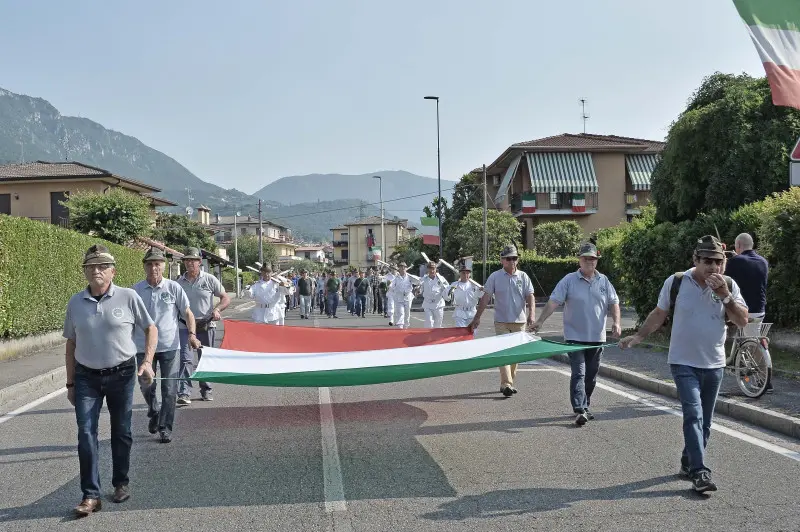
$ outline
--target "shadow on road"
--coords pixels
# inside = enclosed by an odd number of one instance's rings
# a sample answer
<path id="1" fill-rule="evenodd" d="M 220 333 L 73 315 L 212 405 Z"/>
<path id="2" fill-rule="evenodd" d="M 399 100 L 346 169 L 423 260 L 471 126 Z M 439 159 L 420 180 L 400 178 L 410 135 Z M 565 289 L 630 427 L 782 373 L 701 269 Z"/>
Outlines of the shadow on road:
<path id="1" fill-rule="evenodd" d="M 147 419 L 142 413 L 134 415 L 134 440 L 130 472 L 132 496 L 125 504 L 113 504 L 109 499 L 111 468 L 109 440 L 102 441 L 100 468 L 104 501 L 103 512 L 115 511 L 310 503 L 324 502 L 319 404 L 265 407 L 190 407 L 181 409 L 177 417 L 174 443 L 160 444 L 146 432 Z M 400 401 L 370 401 L 334 405 L 345 494 L 348 500 L 426 497 L 455 497 L 456 493 L 442 470 L 416 438 L 428 415 L 423 410 Z M 81 499 L 76 448 L 69 446 L 74 455 L 75 477 L 62 485 L 54 485 L 47 495 L 27 505 L 0 510 L 0 530 L 5 522 L 52 518 L 72 519 L 71 510 Z M 34 447 L 3 451 L 7 454 L 31 452 Z M 56 446 L 48 451 L 65 451 L 67 446 Z"/>
<path id="2" fill-rule="evenodd" d="M 655 486 L 676 481 L 676 475 L 669 475 L 624 484 L 594 489 L 532 488 L 491 491 L 483 494 L 466 496 L 443 504 L 435 511 L 422 515 L 423 518 L 431 520 L 462 520 L 474 518 L 492 518 L 504 516 L 516 516 L 569 508 L 572 504 L 583 501 L 613 501 L 621 499 L 654 498 L 681 496 L 686 498 L 699 500 L 700 496 L 695 495 L 687 489 L 679 490 L 639 491 Z"/>

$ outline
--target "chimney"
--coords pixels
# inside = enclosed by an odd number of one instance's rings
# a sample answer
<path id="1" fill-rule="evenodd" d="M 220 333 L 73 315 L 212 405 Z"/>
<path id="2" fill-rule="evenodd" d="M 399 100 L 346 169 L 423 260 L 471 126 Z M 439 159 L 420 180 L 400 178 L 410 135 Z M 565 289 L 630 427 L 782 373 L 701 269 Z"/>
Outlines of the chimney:
<path id="1" fill-rule="evenodd" d="M 218 213 L 216 213 L 216 223 L 219 224 L 220 222 L 220 214 Z"/>

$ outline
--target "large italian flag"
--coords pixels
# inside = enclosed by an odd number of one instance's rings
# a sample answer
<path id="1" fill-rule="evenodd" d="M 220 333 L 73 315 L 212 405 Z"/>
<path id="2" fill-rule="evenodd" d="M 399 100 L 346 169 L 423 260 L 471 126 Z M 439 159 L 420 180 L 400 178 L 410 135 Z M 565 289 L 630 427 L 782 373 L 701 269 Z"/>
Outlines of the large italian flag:
<path id="1" fill-rule="evenodd" d="M 548 357 L 556 354 L 578 350 L 584 347 L 552 343 L 526 333 L 513 333 L 474 340 L 466 328 L 399 330 L 373 329 L 330 329 L 299 327 L 286 327 L 226 321 L 226 336 L 221 349 L 204 347 L 199 364 L 190 379 L 244 385 L 287 387 L 324 387 L 365 385 L 434 377 L 491 368 Z M 228 346 L 238 346 L 245 349 L 224 348 Z"/>
<path id="2" fill-rule="evenodd" d="M 793 107 L 800 109 L 800 0 L 734 0 L 734 4 L 747 26 L 765 69 L 771 88 L 774 105 Z"/>
<path id="3" fill-rule="evenodd" d="M 572 212 L 586 212 L 585 194 L 572 194 Z"/>
<path id="4" fill-rule="evenodd" d="M 439 219 L 436 217 L 421 217 L 421 233 L 423 237 L 423 244 L 426 244 L 438 246 L 440 241 L 439 228 Z"/>

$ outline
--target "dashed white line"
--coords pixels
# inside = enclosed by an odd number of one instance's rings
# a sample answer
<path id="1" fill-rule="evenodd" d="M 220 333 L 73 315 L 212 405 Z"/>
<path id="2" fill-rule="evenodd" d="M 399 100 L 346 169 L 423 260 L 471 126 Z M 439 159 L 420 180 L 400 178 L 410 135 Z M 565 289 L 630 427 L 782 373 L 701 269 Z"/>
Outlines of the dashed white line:
<path id="1" fill-rule="evenodd" d="M 341 465 L 339 456 L 336 432 L 329 388 L 319 388 L 320 414 L 322 441 L 323 481 L 323 489 L 326 512 L 344 512 L 347 508 L 344 492 Z"/>

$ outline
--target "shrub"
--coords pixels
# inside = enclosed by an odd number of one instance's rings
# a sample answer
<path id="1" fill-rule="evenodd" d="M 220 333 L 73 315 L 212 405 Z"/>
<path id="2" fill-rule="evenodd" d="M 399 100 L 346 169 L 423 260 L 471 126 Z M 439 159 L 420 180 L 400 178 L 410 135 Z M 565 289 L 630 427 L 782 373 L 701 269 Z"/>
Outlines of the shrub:
<path id="1" fill-rule="evenodd" d="M 540 256 L 552 258 L 556 258 L 575 257 L 584 238 L 583 230 L 577 222 L 569 220 L 541 223 L 533 228 L 534 245 L 534 249 Z"/>
<path id="2" fill-rule="evenodd" d="M 84 289 L 87 284 L 81 268 L 84 253 L 92 244 L 101 243 L 107 245 L 117 261 L 115 283 L 127 288 L 145 277 L 142 265 L 143 252 L 131 249 L 49 224 L 23 218 L 0 215 L 0 337 L 17 337 L 56 330 L 62 327 L 67 303 L 72 295 Z"/>
<path id="3" fill-rule="evenodd" d="M 770 274 L 767 295 L 767 318 L 778 324 L 796 327 L 800 320 L 800 280 L 797 274 L 798 264 L 800 264 L 800 188 L 794 186 L 789 190 L 771 195 L 758 206 L 762 209 L 762 220 L 759 233 L 761 240 L 761 252 L 770 263 Z"/>
<path id="4" fill-rule="evenodd" d="M 550 258 L 538 256 L 534 253 L 529 251 L 523 251 L 517 266 L 521 270 L 528 274 L 534 286 L 536 297 L 549 297 L 558 282 L 566 275 L 577 270 L 579 266 L 577 258 Z M 472 277 L 479 283 L 483 283 L 483 262 L 474 260 Z M 503 265 L 498 261 L 487 261 L 487 269 L 489 273 L 501 269 Z"/>
<path id="5" fill-rule="evenodd" d="M 224 268 L 221 273 L 221 282 L 226 291 L 231 292 L 235 292 L 235 274 L 233 268 Z M 240 275 L 240 280 L 241 286 L 239 287 L 243 290 L 246 285 L 255 283 L 259 277 L 255 272 L 249 271 L 242 271 Z"/>
<path id="6" fill-rule="evenodd" d="M 96 237 L 120 244 L 128 242 L 137 236 L 146 236 L 150 233 L 152 220 L 150 209 L 150 199 L 142 195 L 130 193 L 120 188 L 112 188 L 109 192 L 105 193 L 90 191 L 76 191 L 63 203 L 69 210 L 70 227 L 82 233 L 96 235 Z"/>

